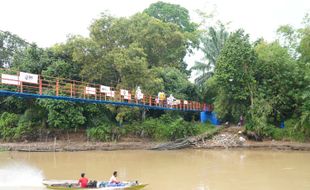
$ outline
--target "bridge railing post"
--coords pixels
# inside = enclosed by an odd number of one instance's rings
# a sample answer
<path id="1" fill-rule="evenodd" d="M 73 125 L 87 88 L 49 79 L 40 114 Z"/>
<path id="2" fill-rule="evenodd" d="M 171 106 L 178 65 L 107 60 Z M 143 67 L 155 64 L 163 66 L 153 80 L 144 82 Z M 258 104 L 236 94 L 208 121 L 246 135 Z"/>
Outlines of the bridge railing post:
<path id="1" fill-rule="evenodd" d="M 58 96 L 59 92 L 59 81 L 60 80 L 56 79 L 56 96 Z"/>
<path id="2" fill-rule="evenodd" d="M 39 94 L 42 95 L 42 80 L 40 76 L 39 81 Z"/>
<path id="3" fill-rule="evenodd" d="M 24 82 L 20 81 L 20 92 L 23 93 L 23 83 Z"/>
<path id="4" fill-rule="evenodd" d="M 73 94 L 73 84 L 71 82 L 70 87 L 70 95 L 72 98 Z"/>

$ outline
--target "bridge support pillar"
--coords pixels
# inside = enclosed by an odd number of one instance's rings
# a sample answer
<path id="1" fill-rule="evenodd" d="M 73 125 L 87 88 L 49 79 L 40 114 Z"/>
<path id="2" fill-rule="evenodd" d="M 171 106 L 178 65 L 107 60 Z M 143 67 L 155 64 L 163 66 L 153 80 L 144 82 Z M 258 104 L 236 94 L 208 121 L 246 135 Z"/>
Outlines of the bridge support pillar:
<path id="1" fill-rule="evenodd" d="M 219 125 L 220 123 L 215 113 L 214 112 L 206 111 L 202 111 L 204 112 L 200 112 L 200 119 L 201 123 L 205 123 L 209 121 L 211 124 L 215 125 Z"/>

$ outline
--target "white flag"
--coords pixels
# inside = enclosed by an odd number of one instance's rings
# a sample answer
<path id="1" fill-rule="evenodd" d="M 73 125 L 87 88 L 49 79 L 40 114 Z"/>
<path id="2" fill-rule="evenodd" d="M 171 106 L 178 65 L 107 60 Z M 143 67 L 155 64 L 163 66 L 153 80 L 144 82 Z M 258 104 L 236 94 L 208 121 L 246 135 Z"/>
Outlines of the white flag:
<path id="1" fill-rule="evenodd" d="M 125 97 L 126 96 L 128 96 L 128 92 L 129 94 L 128 90 L 121 89 L 120 92 L 121 95 Z"/>
<path id="2" fill-rule="evenodd" d="M 85 93 L 87 94 L 91 94 L 95 95 L 96 93 L 96 88 L 90 87 L 86 87 L 85 91 L 86 89 Z"/>

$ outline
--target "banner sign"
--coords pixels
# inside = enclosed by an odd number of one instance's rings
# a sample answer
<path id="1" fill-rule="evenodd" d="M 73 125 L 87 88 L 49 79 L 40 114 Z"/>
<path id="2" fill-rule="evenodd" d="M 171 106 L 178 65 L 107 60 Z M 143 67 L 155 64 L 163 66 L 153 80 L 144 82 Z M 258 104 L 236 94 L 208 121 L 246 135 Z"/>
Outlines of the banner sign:
<path id="1" fill-rule="evenodd" d="M 124 99 L 129 100 L 131 99 L 131 94 L 129 93 L 128 92 L 127 96 L 124 96 Z"/>
<path id="2" fill-rule="evenodd" d="M 114 97 L 115 95 L 115 91 L 110 91 L 106 93 L 106 96 L 110 97 Z"/>
<path id="3" fill-rule="evenodd" d="M 128 90 L 121 89 L 120 92 L 121 96 L 125 96 L 123 97 L 128 96 L 129 93 Z"/>
<path id="4" fill-rule="evenodd" d="M 95 95 L 96 93 L 96 88 L 90 87 L 86 87 L 85 89 L 85 93 L 88 94 L 90 94 Z"/>
<path id="5" fill-rule="evenodd" d="M 21 72 L 20 71 L 20 75 L 19 77 L 20 81 L 29 83 L 38 84 L 38 75 L 29 73 Z"/>
<path id="6" fill-rule="evenodd" d="M 110 92 L 111 90 L 112 89 L 108 86 L 100 85 L 100 92 L 102 93 L 106 93 L 106 94 Z"/>
<path id="7" fill-rule="evenodd" d="M 136 97 L 138 101 L 139 100 L 142 100 L 144 96 L 144 94 L 142 93 L 137 93 Z"/>
<path id="8" fill-rule="evenodd" d="M 20 85 L 19 78 L 17 75 L 1 74 L 1 81 L 3 84 L 16 85 Z"/>

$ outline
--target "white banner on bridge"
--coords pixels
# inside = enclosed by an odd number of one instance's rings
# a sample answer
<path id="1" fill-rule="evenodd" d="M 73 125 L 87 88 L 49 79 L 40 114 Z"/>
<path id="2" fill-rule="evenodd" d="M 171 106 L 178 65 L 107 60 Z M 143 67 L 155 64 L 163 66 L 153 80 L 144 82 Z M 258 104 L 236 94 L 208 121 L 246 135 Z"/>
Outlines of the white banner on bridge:
<path id="1" fill-rule="evenodd" d="M 19 78 L 17 75 L 1 74 L 1 82 L 4 84 L 16 85 L 20 85 Z"/>
<path id="2" fill-rule="evenodd" d="M 128 96 L 128 92 L 129 94 L 128 90 L 121 89 L 120 92 L 121 96 L 125 96 L 123 97 Z"/>
<path id="3" fill-rule="evenodd" d="M 131 94 L 129 93 L 123 97 L 125 98 L 123 99 L 130 100 L 131 98 Z"/>
<path id="4" fill-rule="evenodd" d="M 29 83 L 38 84 L 38 75 L 29 73 L 21 72 L 20 71 L 20 75 L 19 77 L 20 81 Z"/>
<path id="5" fill-rule="evenodd" d="M 144 96 L 144 94 L 142 93 L 138 93 L 136 96 L 137 100 L 142 100 Z"/>
<path id="6" fill-rule="evenodd" d="M 111 91 L 107 93 L 106 96 L 110 97 L 114 97 L 115 95 L 115 91 Z"/>
<path id="7" fill-rule="evenodd" d="M 106 93 L 106 94 L 110 92 L 111 90 L 112 89 L 108 86 L 100 85 L 100 92 L 102 93 Z"/>
<path id="8" fill-rule="evenodd" d="M 96 93 L 96 88 L 90 87 L 86 87 L 85 92 L 86 94 L 90 94 L 95 95 Z"/>
<path id="9" fill-rule="evenodd" d="M 182 102 L 181 101 L 177 99 L 176 101 L 175 99 L 174 103 L 173 101 L 174 105 L 178 105 Z"/>

